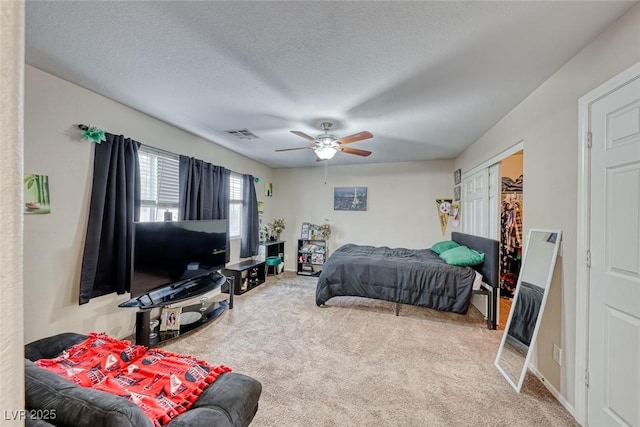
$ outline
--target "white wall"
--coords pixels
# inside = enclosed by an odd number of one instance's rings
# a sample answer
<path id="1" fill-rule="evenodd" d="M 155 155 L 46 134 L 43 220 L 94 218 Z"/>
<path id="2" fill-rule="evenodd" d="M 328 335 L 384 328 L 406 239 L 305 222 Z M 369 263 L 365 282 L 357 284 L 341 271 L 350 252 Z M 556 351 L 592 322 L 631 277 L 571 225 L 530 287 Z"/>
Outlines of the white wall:
<path id="1" fill-rule="evenodd" d="M 423 161 L 395 163 L 342 166 L 328 166 L 326 185 L 324 166 L 310 168 L 276 170 L 273 192 L 276 203 L 273 209 L 275 217 L 285 217 L 287 225 L 282 238 L 287 239 L 285 269 L 296 270 L 296 249 L 302 223 L 307 222 L 319 224 L 327 222 L 332 225 L 329 252 L 346 243 L 354 243 L 395 247 L 426 248 L 445 237 L 441 233 L 435 199 L 439 197 L 452 198 L 453 176 L 453 161 Z M 344 186 L 368 186 L 368 211 L 333 211 L 333 188 Z M 270 222 L 273 218 L 265 214 L 265 221 Z M 451 227 L 447 228 L 446 237 L 450 235 Z"/>
<path id="2" fill-rule="evenodd" d="M 558 259 L 537 347 L 538 369 L 551 385 L 561 393 L 570 408 L 575 400 L 575 371 L 576 262 L 583 262 L 582 255 L 576 253 L 577 178 L 578 170 L 578 98 L 640 60 L 640 4 L 635 6 L 588 45 L 461 155 L 454 164 L 464 172 L 500 153 L 520 140 L 524 140 L 524 156 L 525 228 L 560 228 L 563 232 L 563 256 Z M 553 343 L 563 348 L 564 362 L 562 368 L 552 360 Z"/>
<path id="3" fill-rule="evenodd" d="M 22 237 L 22 201 L 23 114 L 24 26 L 24 1 L 0 2 L 0 82 L 0 103 L 3 107 L 0 111 L 0 203 L 0 282 L 3 308 L 0 312 L 0 401 L 2 402 L 3 418 L 2 425 L 21 425 L 25 422 L 17 418 L 11 421 L 10 410 L 15 414 L 24 408 L 23 318 Z"/>
<path id="4" fill-rule="evenodd" d="M 78 301 L 80 271 L 91 190 L 93 163 L 93 144 L 81 139 L 77 124 L 95 125 L 111 133 L 122 134 L 148 145 L 176 153 L 196 157 L 241 173 L 248 173 L 261 178 L 261 182 L 271 180 L 272 169 L 177 128 L 32 67 L 27 65 L 25 87 L 25 130 L 24 171 L 49 176 L 51 203 L 51 215 L 28 215 L 24 217 L 24 278 L 25 324 L 24 338 L 26 342 L 60 332 L 69 331 L 84 333 L 91 331 L 105 331 L 116 337 L 126 337 L 133 332 L 136 310 L 116 308 L 118 304 L 127 299 L 127 295 L 117 296 L 113 294 L 93 299 L 80 307 Z M 239 256 L 239 240 L 234 240 L 231 249 L 231 262 L 237 261 Z M 270 214 L 273 200 L 265 200 L 265 214 Z"/>

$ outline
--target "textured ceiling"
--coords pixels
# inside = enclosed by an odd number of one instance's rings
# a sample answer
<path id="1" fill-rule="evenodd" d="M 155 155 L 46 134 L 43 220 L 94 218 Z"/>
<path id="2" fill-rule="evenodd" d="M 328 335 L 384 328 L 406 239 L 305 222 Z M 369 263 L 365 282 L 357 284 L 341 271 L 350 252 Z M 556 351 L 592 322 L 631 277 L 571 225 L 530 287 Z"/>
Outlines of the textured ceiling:
<path id="1" fill-rule="evenodd" d="M 320 122 L 327 118 L 336 123 L 331 132 L 340 137 L 368 129 L 375 137 L 350 146 L 374 152 L 367 158 L 338 152 L 330 164 L 354 164 L 455 158 L 590 41 L 634 4 L 628 1 L 534 1 L 496 2 L 308 1 L 284 2 L 262 1 L 81 1 L 26 1 L 26 59 L 29 64 L 276 168 L 316 166 L 314 153 L 306 150 L 278 152 L 274 149 L 307 146 L 309 142 L 288 132 L 295 129 L 314 136 L 320 133 Z M 240 141 L 223 131 L 245 127 L 260 138 Z M 98 112 L 91 124 L 101 126 Z"/>

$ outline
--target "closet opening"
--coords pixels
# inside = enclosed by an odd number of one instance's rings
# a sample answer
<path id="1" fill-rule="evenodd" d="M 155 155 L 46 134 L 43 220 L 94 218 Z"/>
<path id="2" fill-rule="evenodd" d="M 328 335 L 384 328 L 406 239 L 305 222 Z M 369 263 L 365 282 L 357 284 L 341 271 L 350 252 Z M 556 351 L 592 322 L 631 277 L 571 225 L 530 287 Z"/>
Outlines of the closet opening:
<path id="1" fill-rule="evenodd" d="M 500 288 L 498 329 L 504 329 L 509 313 L 522 262 L 524 206 L 523 201 L 523 151 L 521 150 L 500 161 L 500 189 L 499 222 L 500 260 Z"/>

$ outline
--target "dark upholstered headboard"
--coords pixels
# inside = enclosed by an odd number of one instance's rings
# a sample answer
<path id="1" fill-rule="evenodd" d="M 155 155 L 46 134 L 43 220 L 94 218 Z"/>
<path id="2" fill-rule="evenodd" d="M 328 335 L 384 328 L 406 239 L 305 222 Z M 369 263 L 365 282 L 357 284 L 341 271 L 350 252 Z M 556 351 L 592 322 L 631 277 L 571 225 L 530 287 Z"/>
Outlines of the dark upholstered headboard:
<path id="1" fill-rule="evenodd" d="M 499 287 L 499 242 L 495 240 L 468 234 L 457 232 L 452 232 L 451 237 L 453 241 L 485 254 L 484 262 L 474 268 L 483 275 L 483 281 L 495 288 Z"/>

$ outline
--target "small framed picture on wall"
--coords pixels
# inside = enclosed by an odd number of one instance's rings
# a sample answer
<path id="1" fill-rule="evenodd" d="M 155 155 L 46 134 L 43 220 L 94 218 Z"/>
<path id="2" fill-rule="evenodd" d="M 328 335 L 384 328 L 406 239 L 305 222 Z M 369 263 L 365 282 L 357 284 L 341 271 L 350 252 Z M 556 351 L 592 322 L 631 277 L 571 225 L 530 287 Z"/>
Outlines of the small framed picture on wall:
<path id="1" fill-rule="evenodd" d="M 454 201 L 460 201 L 461 197 L 461 188 L 460 186 L 456 186 L 455 188 L 454 186 Z"/>
<path id="2" fill-rule="evenodd" d="M 458 169 L 454 171 L 454 185 L 459 185 L 461 182 L 461 169 Z"/>

